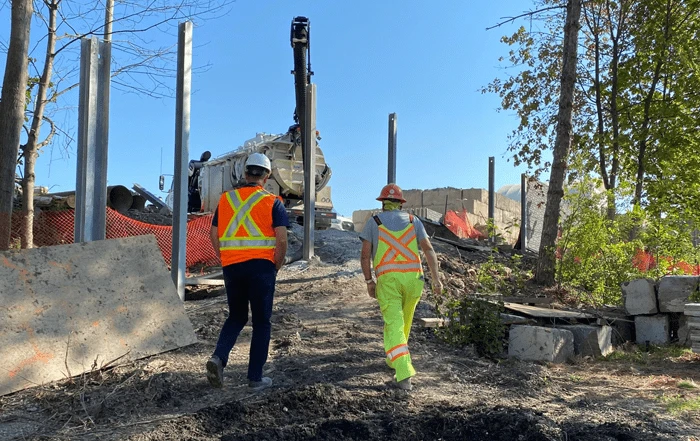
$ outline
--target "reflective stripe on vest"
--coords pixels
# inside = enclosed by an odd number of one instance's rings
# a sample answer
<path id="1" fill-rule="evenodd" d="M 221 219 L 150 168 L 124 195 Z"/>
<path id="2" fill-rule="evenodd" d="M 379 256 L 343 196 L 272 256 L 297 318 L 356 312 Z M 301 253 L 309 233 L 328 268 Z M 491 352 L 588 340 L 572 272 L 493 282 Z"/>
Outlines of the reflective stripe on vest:
<path id="1" fill-rule="evenodd" d="M 250 194 L 245 201 L 241 199 L 240 194 L 236 191 L 230 191 L 226 193 L 226 199 L 232 208 L 234 215 L 229 222 L 223 235 L 219 238 L 221 250 L 264 249 L 274 249 L 276 241 L 274 236 L 270 237 L 264 236 L 260 229 L 251 216 L 252 209 L 265 198 L 270 195 L 263 190 L 257 190 Z M 236 234 L 242 227 L 245 232 L 245 236 L 236 236 Z"/>
<path id="2" fill-rule="evenodd" d="M 409 355 L 409 352 L 407 344 L 401 344 L 396 346 L 388 351 L 386 351 L 386 356 L 389 361 L 393 362 L 398 358 L 402 356 Z"/>
<path id="3" fill-rule="evenodd" d="M 409 225 L 403 230 L 396 232 L 391 231 L 382 224 L 378 225 L 378 248 L 375 256 L 374 263 L 375 273 L 377 277 L 390 272 L 412 272 L 421 273 L 422 269 L 420 257 L 418 250 L 415 229 L 413 223 L 409 223 Z"/>

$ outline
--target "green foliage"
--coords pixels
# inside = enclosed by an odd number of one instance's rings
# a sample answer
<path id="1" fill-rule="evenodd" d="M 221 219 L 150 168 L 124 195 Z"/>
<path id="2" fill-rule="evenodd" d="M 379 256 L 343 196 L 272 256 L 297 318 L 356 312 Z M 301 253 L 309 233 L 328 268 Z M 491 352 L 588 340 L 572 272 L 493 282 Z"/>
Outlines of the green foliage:
<path id="1" fill-rule="evenodd" d="M 516 294 L 522 291 L 527 281 L 532 278 L 532 272 L 524 268 L 521 255 L 512 255 L 508 264 L 500 263 L 495 261 L 494 254 L 491 254 L 486 262 L 480 265 L 477 274 L 477 280 L 480 292 L 485 293 L 512 294 Z"/>
<path id="2" fill-rule="evenodd" d="M 459 299 L 449 300 L 442 306 L 438 300 L 437 309 L 439 316 L 445 320 L 444 327 L 436 329 L 438 336 L 449 344 L 460 346 L 471 344 L 480 356 L 492 357 L 501 353 L 503 349 L 505 328 L 500 318 L 500 314 L 503 310 L 503 302 L 494 303 L 483 299 L 470 297 Z"/>
<path id="3" fill-rule="evenodd" d="M 581 299 L 587 303 L 600 304 L 616 304 L 620 302 L 620 284 L 642 275 L 633 265 L 634 258 L 638 249 L 643 248 L 643 244 L 639 240 L 629 241 L 627 232 L 629 228 L 624 217 L 620 216 L 615 220 L 609 220 L 606 215 L 607 193 L 594 193 L 591 189 L 599 188 L 599 182 L 587 178 L 570 187 L 565 199 L 569 211 L 562 223 L 562 234 L 558 244 L 557 275 L 560 283 L 566 283 L 584 289 L 592 295 L 589 299 Z"/>
<path id="4" fill-rule="evenodd" d="M 648 351 L 643 347 L 636 345 L 627 350 L 619 349 L 601 359 L 602 361 L 615 362 L 625 362 L 642 365 L 652 365 L 657 362 L 664 360 L 675 359 L 686 356 L 692 353 L 691 349 L 680 345 L 672 345 L 660 346 L 651 344 Z"/>
<path id="5" fill-rule="evenodd" d="M 658 399 L 660 400 L 671 414 L 679 414 L 689 412 L 696 412 L 700 411 L 700 397 L 688 397 L 684 395 L 677 394 L 669 396 L 664 395 Z"/>
<path id="6" fill-rule="evenodd" d="M 693 380 L 683 380 L 678 382 L 677 387 L 681 389 L 689 389 L 687 390 L 697 389 L 698 386 L 696 384 Z"/>
<path id="7" fill-rule="evenodd" d="M 651 216 L 649 211 L 636 206 L 627 213 L 616 216 L 613 220 L 608 218 L 606 211 L 610 193 L 590 191 L 600 187 L 600 182 L 586 176 L 578 182 L 570 186 L 564 200 L 568 208 L 562 224 L 562 233 L 558 245 L 557 274 L 559 282 L 580 288 L 590 293 L 590 297 L 581 300 L 595 305 L 604 304 L 619 304 L 621 299 L 620 284 L 638 277 L 658 278 L 668 274 L 690 274 L 700 260 L 699 250 L 693 243 L 694 232 L 690 223 L 673 214 L 665 216 Z M 615 199 L 623 200 L 626 196 L 621 190 Z M 694 297 L 700 297 L 700 293 L 695 293 Z"/>

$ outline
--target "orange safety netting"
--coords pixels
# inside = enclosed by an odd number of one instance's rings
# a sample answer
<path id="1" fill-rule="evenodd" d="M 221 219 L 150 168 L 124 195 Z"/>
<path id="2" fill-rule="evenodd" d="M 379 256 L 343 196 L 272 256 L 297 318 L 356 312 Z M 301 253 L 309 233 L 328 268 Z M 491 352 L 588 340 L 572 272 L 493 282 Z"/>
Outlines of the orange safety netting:
<path id="1" fill-rule="evenodd" d="M 166 264 L 170 266 L 172 247 L 172 227 L 148 224 L 125 216 L 107 207 L 106 238 L 111 239 L 151 234 L 155 236 Z M 34 246 L 46 246 L 73 243 L 74 233 L 74 210 L 61 210 L 57 211 L 42 211 L 36 218 L 34 222 Z M 192 268 L 196 266 L 211 266 L 221 264 L 210 241 L 210 228 L 213 214 L 195 217 L 187 222 L 186 261 L 187 268 Z M 18 242 L 23 227 L 21 213 L 15 211 L 12 218 L 12 242 Z"/>
<path id="2" fill-rule="evenodd" d="M 471 238 L 475 239 L 484 238 L 484 235 L 474 228 L 468 218 L 466 209 L 462 209 L 461 211 L 457 212 L 449 210 L 444 217 L 443 224 L 451 231 L 460 238 Z"/>

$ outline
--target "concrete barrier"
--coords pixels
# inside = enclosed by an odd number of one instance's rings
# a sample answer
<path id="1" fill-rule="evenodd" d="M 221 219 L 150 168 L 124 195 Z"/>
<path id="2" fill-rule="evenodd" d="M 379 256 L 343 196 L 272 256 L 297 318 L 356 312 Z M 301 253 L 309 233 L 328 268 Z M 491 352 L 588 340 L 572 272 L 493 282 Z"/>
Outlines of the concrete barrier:
<path id="1" fill-rule="evenodd" d="M 574 353 L 581 356 L 587 356 L 598 357 L 607 355 L 613 351 L 611 340 L 612 332 L 612 328 L 608 326 L 572 325 L 567 325 L 560 328 L 571 331 L 574 337 Z"/>
<path id="2" fill-rule="evenodd" d="M 154 236 L 143 236 L 0 253 L 0 346 L 3 354 L 0 358 L 0 395 L 77 375 L 116 360 L 133 360 L 195 343 L 196 337 L 179 298 Z"/>
<path id="3" fill-rule="evenodd" d="M 622 283 L 621 287 L 624 300 L 624 306 L 627 313 L 633 315 L 655 314 L 658 312 L 656 295 L 655 290 L 655 282 L 651 279 L 637 279 L 631 281 Z"/>
<path id="4" fill-rule="evenodd" d="M 562 329 L 551 328 L 523 325 L 511 326 L 509 333 L 508 354 L 524 360 L 531 360 L 548 361 L 558 363 L 562 363 L 574 355 L 574 337 L 571 331 Z"/>
<path id="5" fill-rule="evenodd" d="M 684 304 L 688 303 L 688 299 L 697 288 L 700 281 L 700 277 L 696 276 L 683 276 L 674 275 L 662 277 L 659 283 L 658 294 L 659 308 L 660 312 L 684 312 Z"/>
<path id="6" fill-rule="evenodd" d="M 636 343 L 644 345 L 647 341 L 652 344 L 668 344 L 670 341 L 670 320 L 668 315 L 657 314 L 659 315 L 647 316 L 635 316 Z"/>

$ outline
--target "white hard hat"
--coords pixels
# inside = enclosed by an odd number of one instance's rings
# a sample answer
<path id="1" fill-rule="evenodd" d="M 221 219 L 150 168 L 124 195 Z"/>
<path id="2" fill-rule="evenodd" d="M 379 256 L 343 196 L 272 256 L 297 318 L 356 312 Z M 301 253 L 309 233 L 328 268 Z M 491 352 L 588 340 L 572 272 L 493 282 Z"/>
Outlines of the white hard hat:
<path id="1" fill-rule="evenodd" d="M 247 159 L 245 165 L 246 169 L 249 166 L 257 166 L 266 169 L 269 174 L 271 171 L 271 165 L 270 161 L 268 157 L 262 153 L 252 153 Z"/>

